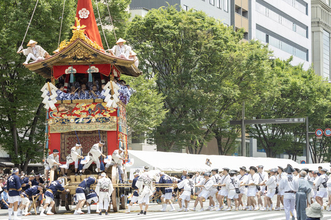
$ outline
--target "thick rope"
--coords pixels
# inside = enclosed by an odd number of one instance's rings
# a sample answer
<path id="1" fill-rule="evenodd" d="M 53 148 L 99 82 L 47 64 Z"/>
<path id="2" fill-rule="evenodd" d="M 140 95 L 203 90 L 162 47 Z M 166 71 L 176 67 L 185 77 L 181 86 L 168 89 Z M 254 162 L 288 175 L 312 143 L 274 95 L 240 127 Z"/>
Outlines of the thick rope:
<path id="1" fill-rule="evenodd" d="M 77 143 L 81 144 L 80 143 L 79 138 L 77 132 L 75 130 L 75 132 L 77 139 Z"/>
<path id="2" fill-rule="evenodd" d="M 107 49 L 110 49 L 108 43 L 107 38 L 106 38 L 102 23 L 100 14 L 98 4 L 98 2 L 96 2 L 97 8 L 97 10 L 100 22 L 101 26 L 101 27 L 103 34 L 107 47 Z"/>
<path id="3" fill-rule="evenodd" d="M 117 40 L 115 29 L 115 26 L 114 26 L 110 11 L 108 2 L 107 0 L 106 6 L 107 4 L 107 9 L 108 11 L 111 24 L 112 25 L 115 38 L 116 42 Z"/>
<path id="4" fill-rule="evenodd" d="M 31 22 L 33 18 L 36 8 L 38 4 L 39 0 L 37 0 L 35 6 L 31 17 L 27 28 L 24 36 L 20 47 L 19 48 L 17 52 L 21 51 L 23 48 L 23 44 L 25 40 L 27 33 L 31 24 Z"/>
<path id="5" fill-rule="evenodd" d="M 58 44 L 58 48 L 60 45 L 61 33 L 62 31 L 63 19 L 65 7 L 65 1 L 67 0 L 64 0 L 63 5 L 62 15 L 61 18 L 61 22 L 59 34 Z"/>

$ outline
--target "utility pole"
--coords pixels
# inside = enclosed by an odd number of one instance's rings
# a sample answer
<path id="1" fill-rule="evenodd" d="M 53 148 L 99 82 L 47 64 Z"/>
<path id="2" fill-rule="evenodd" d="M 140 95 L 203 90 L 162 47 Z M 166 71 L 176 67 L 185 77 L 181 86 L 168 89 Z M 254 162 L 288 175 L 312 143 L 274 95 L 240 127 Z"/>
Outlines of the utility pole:
<path id="1" fill-rule="evenodd" d="M 242 156 L 247 156 L 246 153 L 246 143 L 245 132 L 246 134 L 245 129 L 245 102 L 243 102 L 242 114 L 241 127 L 241 144 Z"/>
<path id="2" fill-rule="evenodd" d="M 308 117 L 306 117 L 306 163 L 309 164 L 310 162 L 310 158 L 309 143 L 309 126 Z"/>

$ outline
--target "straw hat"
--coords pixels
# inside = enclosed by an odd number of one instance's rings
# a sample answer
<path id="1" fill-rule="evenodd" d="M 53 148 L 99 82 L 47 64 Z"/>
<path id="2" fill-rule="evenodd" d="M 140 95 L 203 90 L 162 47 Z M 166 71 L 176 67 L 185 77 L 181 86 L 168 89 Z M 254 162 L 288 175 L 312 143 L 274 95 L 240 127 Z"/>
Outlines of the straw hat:
<path id="1" fill-rule="evenodd" d="M 323 216 L 321 208 L 321 205 L 316 202 L 314 203 L 309 207 L 311 208 L 306 208 L 306 213 L 307 217 L 314 218 L 322 218 Z"/>
<path id="2" fill-rule="evenodd" d="M 127 41 L 121 38 L 117 40 L 119 41 L 116 42 L 116 44 L 121 43 L 125 43 Z"/>
<path id="3" fill-rule="evenodd" d="M 39 43 L 33 40 L 30 40 L 27 45 L 28 46 L 32 46 L 32 44 L 36 44 Z"/>

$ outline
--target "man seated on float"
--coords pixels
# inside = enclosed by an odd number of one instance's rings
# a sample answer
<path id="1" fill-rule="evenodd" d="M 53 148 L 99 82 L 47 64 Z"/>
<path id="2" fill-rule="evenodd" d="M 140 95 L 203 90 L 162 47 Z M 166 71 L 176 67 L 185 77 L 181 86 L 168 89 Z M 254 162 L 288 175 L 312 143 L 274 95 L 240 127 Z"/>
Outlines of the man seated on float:
<path id="1" fill-rule="evenodd" d="M 102 90 L 99 97 L 101 99 L 105 99 L 105 89 L 104 88 L 106 84 L 104 83 L 101 85 L 102 89 Z"/>
<path id="2" fill-rule="evenodd" d="M 20 208 L 22 211 L 22 215 L 25 216 L 30 215 L 32 214 L 28 212 L 29 204 L 30 204 L 30 200 L 35 199 L 35 198 L 43 193 L 43 187 L 39 186 L 33 186 L 23 192 L 21 195 L 21 201 Z"/>
<path id="3" fill-rule="evenodd" d="M 131 97 L 134 92 L 134 90 L 129 86 L 131 85 L 126 85 L 127 89 L 128 89 L 127 98 L 127 103 L 129 103 Z"/>
<path id="4" fill-rule="evenodd" d="M 79 89 L 75 89 L 77 88 L 73 85 L 74 86 L 71 86 L 69 95 L 68 99 L 70 100 L 74 100 L 79 99 L 79 97 L 77 91 Z"/>
<path id="5" fill-rule="evenodd" d="M 56 100 L 68 100 L 69 98 L 69 94 L 65 93 L 64 90 L 64 85 L 59 83 L 57 86 L 58 90 L 56 91 L 57 95 Z"/>
<path id="6" fill-rule="evenodd" d="M 28 47 L 27 49 L 23 49 L 23 50 L 16 52 L 19 53 L 23 53 L 26 57 L 27 55 L 26 61 L 22 64 L 28 64 L 31 58 L 32 59 L 33 59 L 35 63 L 35 61 L 44 60 L 44 58 L 50 57 L 49 56 L 48 52 L 44 50 L 41 46 L 37 45 L 37 42 L 33 40 L 30 40 L 27 45 Z"/>
<path id="7" fill-rule="evenodd" d="M 124 39 L 120 38 L 116 43 L 116 45 L 111 49 L 106 50 L 113 55 L 114 55 L 120 58 L 128 59 L 130 50 L 130 47 L 126 45 L 123 44 L 127 42 Z"/>
<path id="8" fill-rule="evenodd" d="M 90 190 L 91 185 L 96 184 L 97 182 L 96 178 L 92 176 L 90 176 L 82 181 L 78 186 L 76 190 L 76 197 L 78 201 L 78 203 L 75 210 L 74 215 L 78 215 L 83 214 L 85 213 L 81 210 L 86 201 L 86 195 L 88 195 Z"/>
<path id="9" fill-rule="evenodd" d="M 62 174 L 67 175 L 67 172 L 69 168 L 69 165 L 74 162 L 75 164 L 75 173 L 77 176 L 78 166 L 78 160 L 83 158 L 85 157 L 81 156 L 82 152 L 81 147 L 82 149 L 82 145 L 79 143 L 77 143 L 76 146 L 72 147 L 71 149 L 71 153 L 67 156 L 66 161 L 66 171 L 64 174 L 64 170 L 62 167 Z"/>
<path id="10" fill-rule="evenodd" d="M 79 99 L 90 99 L 90 96 L 88 90 L 87 91 L 86 86 L 87 85 L 83 84 L 82 83 L 81 88 L 78 93 Z"/>
<path id="11" fill-rule="evenodd" d="M 131 49 L 129 53 L 129 57 L 127 57 L 131 60 L 134 60 L 134 64 L 137 68 L 139 64 L 139 61 L 136 55 L 138 55 Z"/>
<path id="12" fill-rule="evenodd" d="M 57 180 L 52 182 L 51 182 L 50 186 L 49 186 L 44 195 L 45 195 L 45 200 L 44 205 L 41 209 L 40 217 L 41 216 L 45 216 L 45 213 L 44 213 L 47 207 L 48 207 L 47 211 L 47 215 L 53 215 L 55 214 L 51 212 L 52 208 L 54 205 L 55 204 L 54 199 L 54 195 L 59 192 L 64 192 L 65 190 L 61 183 L 61 181 Z M 67 189 L 67 191 L 68 193 L 69 189 Z"/>
<path id="13" fill-rule="evenodd" d="M 120 96 L 119 96 L 121 101 L 125 104 L 129 103 L 128 102 L 129 96 L 130 96 L 130 92 L 127 86 L 126 85 L 126 81 L 122 80 L 120 80 L 120 91 L 119 89 Z"/>
<path id="14" fill-rule="evenodd" d="M 90 90 L 90 94 L 89 94 L 91 99 L 99 99 L 101 95 L 100 90 L 99 92 L 96 85 L 93 85 L 92 88 L 92 90 Z"/>

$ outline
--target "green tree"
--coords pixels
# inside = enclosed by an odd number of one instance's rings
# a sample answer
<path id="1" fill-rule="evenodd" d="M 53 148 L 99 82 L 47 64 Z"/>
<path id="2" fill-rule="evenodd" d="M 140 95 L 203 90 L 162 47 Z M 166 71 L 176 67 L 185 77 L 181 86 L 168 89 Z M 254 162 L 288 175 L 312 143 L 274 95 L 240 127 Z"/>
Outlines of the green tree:
<path id="1" fill-rule="evenodd" d="M 107 49 L 107 42 L 110 48 L 116 43 L 117 39 L 125 37 L 128 19 L 130 18 L 130 14 L 128 10 L 127 10 L 132 0 L 106 0 L 104 1 L 93 1 L 93 6 L 97 22 L 100 23 L 99 15 L 100 13 L 101 22 L 103 26 L 98 26 L 104 48 Z M 104 31 L 105 37 L 103 34 Z M 106 36 L 107 41 L 105 39 Z M 116 39 L 115 37 L 116 33 Z M 115 30 L 115 34 L 114 33 Z"/>
<path id="2" fill-rule="evenodd" d="M 157 126 L 161 124 L 167 112 L 164 108 L 163 103 L 164 97 L 157 90 L 155 80 L 156 82 L 157 76 L 149 78 L 143 75 L 136 78 L 127 76 L 122 76 L 121 79 L 125 80 L 128 85 L 133 93 L 127 106 L 127 120 L 129 129 L 129 133 L 134 132 L 134 135 L 138 136 L 144 134 L 150 136 L 153 132 Z"/>
<path id="3" fill-rule="evenodd" d="M 158 74 L 157 85 L 158 91 L 165 96 L 164 105 L 168 112 L 164 121 L 156 130 L 155 135 L 157 145 L 165 150 L 174 150 L 188 147 L 191 153 L 199 153 L 206 144 L 224 124 L 228 111 L 233 105 L 252 98 L 258 80 L 266 74 L 268 69 L 268 49 L 256 41 L 245 43 L 241 42 L 242 36 L 242 31 L 234 32 L 232 28 L 227 27 L 215 19 L 200 11 L 177 11 L 175 7 L 168 7 L 149 11 L 144 18 L 136 17 L 129 26 L 127 33 L 128 39 L 140 55 L 143 71 L 149 74 Z"/>
<path id="4" fill-rule="evenodd" d="M 291 57 L 288 61 L 275 60 L 273 67 L 273 81 L 277 86 L 270 84 L 267 95 L 261 95 L 261 101 L 264 105 L 258 104 L 252 105 L 249 111 L 249 116 L 258 119 L 281 118 L 308 117 L 319 118 L 326 118 L 321 112 L 316 109 L 325 109 L 325 104 L 329 103 L 325 95 L 328 90 L 329 85 L 322 81 L 321 77 L 317 76 L 312 69 L 305 71 L 301 65 L 297 66 L 291 66 Z M 303 149 L 305 142 L 305 126 L 301 124 L 266 125 L 256 124 L 254 126 L 247 128 L 252 137 L 255 138 L 264 149 L 268 157 L 274 157 L 279 154 L 287 153 L 295 160 L 298 155 L 302 155 Z"/>
<path id="5" fill-rule="evenodd" d="M 44 130 L 45 112 L 41 103 L 40 90 L 45 81 L 42 77 L 26 69 L 22 64 L 25 60 L 25 56 L 15 53 L 20 45 L 35 5 L 28 1 L 3 0 L 0 4 L 0 14 L 1 18 L 0 29 L 0 70 L 1 74 L 0 81 L 0 145 L 7 151 L 15 165 L 20 166 L 25 172 L 30 161 L 39 162 L 43 156 Z M 63 0 L 40 0 L 38 4 L 25 42 L 24 47 L 29 39 L 35 39 L 45 49 L 50 53 L 57 47 L 62 13 Z M 63 24 L 62 37 L 67 37 L 69 33 L 69 27 L 73 24 L 74 20 L 76 2 L 73 0 L 67 0 L 66 5 Z"/>

